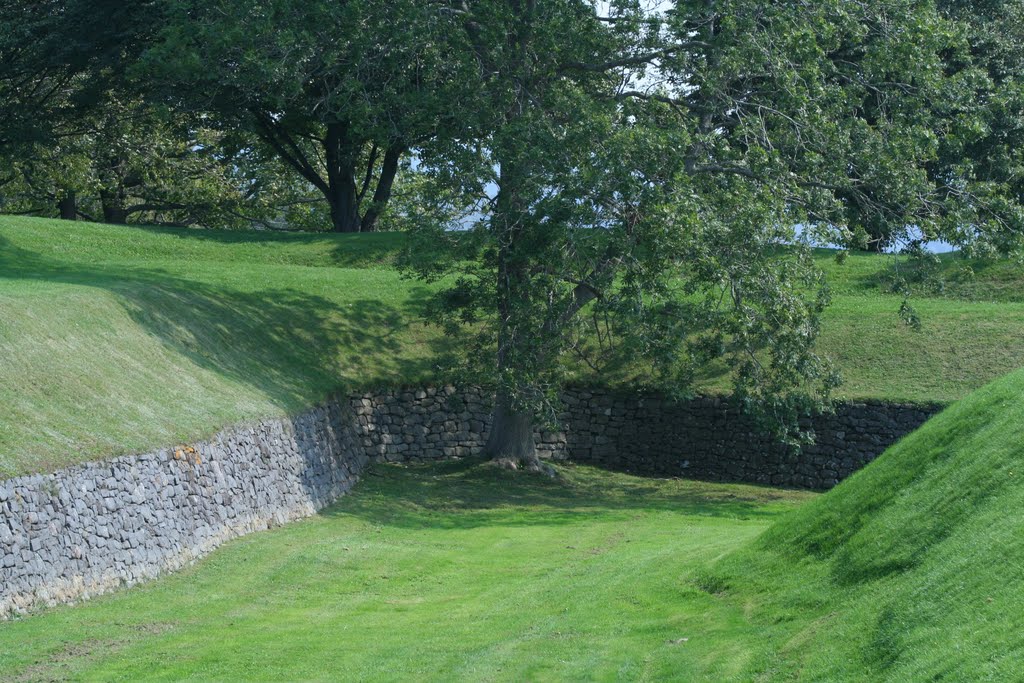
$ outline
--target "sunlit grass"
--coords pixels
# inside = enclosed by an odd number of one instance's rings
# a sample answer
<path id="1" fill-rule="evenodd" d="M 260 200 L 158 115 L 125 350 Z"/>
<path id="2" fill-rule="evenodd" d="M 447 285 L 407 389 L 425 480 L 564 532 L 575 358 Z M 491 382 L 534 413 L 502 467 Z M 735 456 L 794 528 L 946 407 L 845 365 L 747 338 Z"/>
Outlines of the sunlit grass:
<path id="1" fill-rule="evenodd" d="M 814 495 L 745 486 L 642 479 L 580 467 L 565 468 L 560 479 L 517 474 L 473 462 L 451 462 L 417 467 L 379 466 L 345 499 L 316 518 L 232 542 L 195 567 L 151 584 L 0 626 L 0 671 L 15 679 L 162 680 L 505 680 L 723 680 L 741 672 L 760 648 L 740 605 L 722 606 L 694 580 L 705 565 L 751 541 L 779 515 Z"/>
<path id="2" fill-rule="evenodd" d="M 53 609 L 0 627 L 0 670 L 16 680 L 414 680 L 950 681 L 1019 680 L 1024 660 L 1024 400 L 1024 371 L 1019 371 L 955 404 L 828 494 L 820 495 L 758 487 L 647 479 L 567 465 L 558 479 L 514 473 L 475 461 L 376 467 L 344 500 L 313 519 L 230 543 L 193 569 L 79 606 Z"/>
<path id="3" fill-rule="evenodd" d="M 978 681 L 1019 680 L 1024 663 L 1024 541 L 1024 371 L 1016 372 L 970 395 L 897 444 L 866 469 L 780 522 L 759 540 L 725 560 L 710 573 L 726 600 L 742 599 L 765 629 L 785 632 L 785 640 L 765 651 L 757 667 L 767 680 Z"/>
<path id="4" fill-rule="evenodd" d="M 428 286 L 404 278 L 393 268 L 405 244 L 402 234 L 308 235 L 113 226 L 0 216 L 0 478 L 205 437 L 228 424 L 301 410 L 333 393 L 358 387 L 444 380 L 436 364 L 440 351 L 458 351 L 457 341 L 420 322 Z M 820 350 L 835 359 L 846 380 L 840 397 L 950 401 L 1019 366 L 1024 355 L 1024 303 L 1014 303 L 1020 273 L 1005 265 L 976 264 L 972 295 L 991 290 L 993 302 L 916 295 L 922 330 L 911 329 L 897 316 L 901 296 L 886 293 L 892 257 L 854 253 L 840 266 L 830 251 L 817 254 L 837 294 L 827 315 Z M 710 366 L 701 386 L 708 391 L 728 390 L 729 377 Z M 963 272 L 964 263 L 945 259 L 953 275 Z M 608 379 L 583 374 L 580 381 L 602 383 Z"/>

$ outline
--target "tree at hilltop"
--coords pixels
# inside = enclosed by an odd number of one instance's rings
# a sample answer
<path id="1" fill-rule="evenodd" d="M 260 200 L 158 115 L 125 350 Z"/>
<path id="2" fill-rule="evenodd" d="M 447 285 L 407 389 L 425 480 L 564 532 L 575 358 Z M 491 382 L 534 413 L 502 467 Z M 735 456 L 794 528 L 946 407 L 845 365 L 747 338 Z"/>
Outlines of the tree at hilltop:
<path id="1" fill-rule="evenodd" d="M 102 105 L 76 115 L 73 131 L 48 142 L 37 142 L 28 146 L 10 162 L 12 179 L 3 190 L 4 210 L 31 215 L 49 216 L 56 211 L 59 217 L 70 220 L 82 219 L 110 224 L 145 223 L 218 227 L 243 226 L 275 214 L 276 206 L 260 201 L 259 195 L 265 183 L 248 178 L 247 156 L 231 135 L 205 126 L 201 117 L 156 108 L 138 99 L 127 99 L 110 92 Z"/>
<path id="2" fill-rule="evenodd" d="M 163 29 L 143 60 L 143 68 L 156 94 L 179 109 L 211 112 L 230 129 L 242 129 L 257 137 L 278 159 L 313 188 L 327 205 L 334 232 L 372 231 L 389 201 L 402 158 L 444 124 L 444 114 L 454 105 L 445 89 L 451 69 L 437 32 L 443 26 L 429 4 L 410 0 L 313 0 L 308 2 L 240 0 L 166 0 Z"/>
<path id="3" fill-rule="evenodd" d="M 0 172 L 0 203 L 4 211 L 35 215 L 55 215 L 71 220 L 82 218 L 112 223 L 140 220 L 151 222 L 221 225 L 244 222 L 233 211 L 244 199 L 253 213 L 250 183 L 237 173 L 241 166 L 220 145 L 226 134 L 208 129 L 201 117 L 146 102 L 142 95 L 145 88 L 131 73 L 143 51 L 150 46 L 161 24 L 161 4 L 152 1 L 128 3 L 87 0 L 0 0 L 0 158 L 5 159 Z"/>

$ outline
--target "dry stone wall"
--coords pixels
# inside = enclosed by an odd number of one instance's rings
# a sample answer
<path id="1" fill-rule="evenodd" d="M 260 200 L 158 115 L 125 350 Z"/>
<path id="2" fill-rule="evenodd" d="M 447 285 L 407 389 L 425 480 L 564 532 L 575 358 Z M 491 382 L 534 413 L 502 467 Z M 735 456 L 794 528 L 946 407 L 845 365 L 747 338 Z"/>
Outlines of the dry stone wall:
<path id="1" fill-rule="evenodd" d="M 912 431 L 941 409 L 939 405 L 862 402 L 840 404 L 834 413 L 806 417 L 801 425 L 817 434 L 815 443 L 798 449 L 775 441 L 733 404 L 722 398 L 704 397 L 678 403 L 655 396 L 580 389 L 564 391 L 559 432 L 539 431 L 535 438 L 542 455 L 645 475 L 685 477 L 727 482 L 742 482 L 822 490 L 827 490 L 877 457 L 890 445 Z M 362 398 L 360 425 L 370 430 L 363 438 L 374 457 L 392 461 L 478 455 L 482 450 L 489 427 L 491 398 L 477 389 L 456 391 L 451 388 L 436 391 L 388 392 Z"/>
<path id="2" fill-rule="evenodd" d="M 940 410 L 942 406 L 877 402 L 841 403 L 833 414 L 812 415 L 802 420 L 802 427 L 811 429 L 816 436 L 815 443 L 797 448 L 780 443 L 762 430 L 735 405 L 721 398 L 699 398 L 679 403 L 656 397 L 577 390 L 565 393 L 566 408 L 561 420 L 564 431 L 545 440 L 557 442 L 556 448 L 572 460 L 645 475 L 672 476 L 727 482 L 742 482 L 819 490 L 829 489 L 879 456 L 887 447 L 914 430 Z"/>
<path id="3" fill-rule="evenodd" d="M 400 462 L 480 455 L 489 429 L 491 397 L 477 388 L 391 390 L 346 398 L 289 419 L 275 419 L 223 431 L 208 441 L 68 468 L 54 473 L 0 481 L 0 618 L 46 605 L 69 602 L 142 581 L 191 563 L 231 538 L 314 514 L 347 492 L 370 461 Z M 736 409 L 718 398 L 676 403 L 653 397 L 574 389 L 565 392 L 561 431 L 537 433 L 538 446 L 546 456 L 645 474 L 750 482 L 821 489 L 830 487 L 881 453 L 887 446 L 922 423 L 937 408 L 876 403 L 842 405 L 835 415 L 807 418 L 819 436 L 818 444 L 798 451 L 773 443 Z"/>
<path id="4" fill-rule="evenodd" d="M 353 485 L 368 459 L 340 405 L 316 408 L 294 419 L 271 420 L 222 432 L 209 441 L 69 468 L 52 474 L 22 477 L 0 482 L 0 617 L 38 607 L 77 600 L 135 583 L 188 564 L 231 538 L 309 515 L 338 498 Z"/>

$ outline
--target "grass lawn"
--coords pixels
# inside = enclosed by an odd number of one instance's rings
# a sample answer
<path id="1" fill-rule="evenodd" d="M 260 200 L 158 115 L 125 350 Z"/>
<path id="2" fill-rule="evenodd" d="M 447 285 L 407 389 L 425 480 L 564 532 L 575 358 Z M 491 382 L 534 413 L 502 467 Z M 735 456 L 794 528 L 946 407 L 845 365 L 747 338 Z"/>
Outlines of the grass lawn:
<path id="1" fill-rule="evenodd" d="M 642 479 L 580 467 L 567 467 L 561 480 L 515 474 L 470 461 L 415 467 L 377 466 L 350 496 L 315 518 L 232 542 L 196 566 L 159 581 L 70 608 L 59 608 L 0 626 L 0 670 L 5 680 L 469 680 L 727 680 L 746 671 L 763 645 L 743 607 L 709 594 L 699 581 L 706 565 L 748 543 L 782 513 L 815 496 L 805 493 L 742 486 Z"/>
<path id="2" fill-rule="evenodd" d="M 641 478 L 567 466 L 558 480 L 506 471 L 469 460 L 412 467 L 377 466 L 349 497 L 315 518 L 232 542 L 193 568 L 152 583 L 75 607 L 58 608 L 0 626 L 0 669 L 9 680 L 447 680 L 918 681 L 1012 681 L 1024 670 L 1024 409 L 1024 370 L 973 393 L 894 446 L 870 465 L 825 495 L 753 487 Z"/>
<path id="3" fill-rule="evenodd" d="M 393 267 L 403 247 L 402 234 L 312 235 L 126 227 L 0 216 L 0 478 L 207 437 L 219 428 L 253 419 L 297 412 L 335 392 L 368 386 L 440 381 L 436 357 L 452 343 L 418 320 L 428 289 L 421 283 L 403 279 Z M 835 359 L 846 380 L 840 395 L 922 401 L 952 401 L 1019 366 L 1024 355 L 1024 269 L 1015 264 L 969 263 L 946 258 L 938 266 L 949 282 L 944 297 L 922 284 L 915 305 L 922 316 L 923 330 L 910 330 L 897 316 L 901 298 L 887 293 L 891 258 L 853 253 L 842 266 L 824 249 L 817 254 L 835 290 L 835 304 L 828 312 L 820 349 Z M 702 381 L 706 390 L 727 390 L 729 378 L 713 366 Z"/>
<path id="4" fill-rule="evenodd" d="M 439 335 L 418 322 L 417 311 L 424 290 L 389 268 L 347 267 L 368 251 L 386 263 L 395 236 L 364 236 L 338 254 L 339 240 L 301 235 L 269 239 L 244 233 L 149 230 L 0 217 L 0 454 L 0 478 L 202 437 L 232 423 L 300 411 L 336 391 L 377 384 L 417 383 L 433 378 Z"/>
<path id="5" fill-rule="evenodd" d="M 759 539 L 716 565 L 704 580 L 716 587 L 724 604 L 742 601 L 769 634 L 780 623 L 787 634 L 764 652 L 754 670 L 763 680 L 876 681 L 1020 681 L 1024 666 L 1024 464 L 1024 371 L 1018 371 L 981 389 L 941 413 L 835 489 L 788 515 Z"/>

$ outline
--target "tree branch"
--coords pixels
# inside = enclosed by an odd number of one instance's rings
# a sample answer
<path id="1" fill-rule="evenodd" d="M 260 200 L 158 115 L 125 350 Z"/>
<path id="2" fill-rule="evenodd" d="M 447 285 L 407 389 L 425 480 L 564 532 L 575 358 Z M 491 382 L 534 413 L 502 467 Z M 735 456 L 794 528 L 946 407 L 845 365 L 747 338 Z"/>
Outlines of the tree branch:
<path id="1" fill-rule="evenodd" d="M 362 186 L 357 196 L 357 200 L 361 202 L 365 195 L 371 182 L 374 168 L 379 150 L 378 146 L 374 143 L 373 143 L 367 164 L 367 169 Z"/>
<path id="2" fill-rule="evenodd" d="M 397 143 L 393 143 L 386 151 L 383 159 L 381 173 L 376 186 L 372 204 L 367 210 L 363 219 L 363 230 L 368 232 L 374 230 L 376 222 L 390 198 L 397 173 L 401 156 L 405 151 L 405 147 Z"/>
<path id="3" fill-rule="evenodd" d="M 762 180 L 759 176 L 749 169 L 744 167 L 724 164 L 712 164 L 698 165 L 692 160 L 687 160 L 686 165 L 686 172 L 691 175 L 704 174 L 729 174 L 738 175 L 757 180 Z"/>
<path id="4" fill-rule="evenodd" d="M 620 101 L 627 99 L 638 99 L 646 101 L 655 101 L 665 103 L 677 108 L 687 108 L 687 104 L 684 100 L 656 94 L 646 93 L 639 91 L 629 90 L 631 91 L 624 91 L 616 95 L 615 100 Z"/>
<path id="5" fill-rule="evenodd" d="M 279 137 L 288 138 L 266 115 L 261 112 L 253 110 L 252 113 L 261 131 L 260 136 L 290 165 L 312 184 L 327 196 L 330 192 L 329 185 L 312 166 L 294 142 L 290 140 L 282 141 Z"/>

